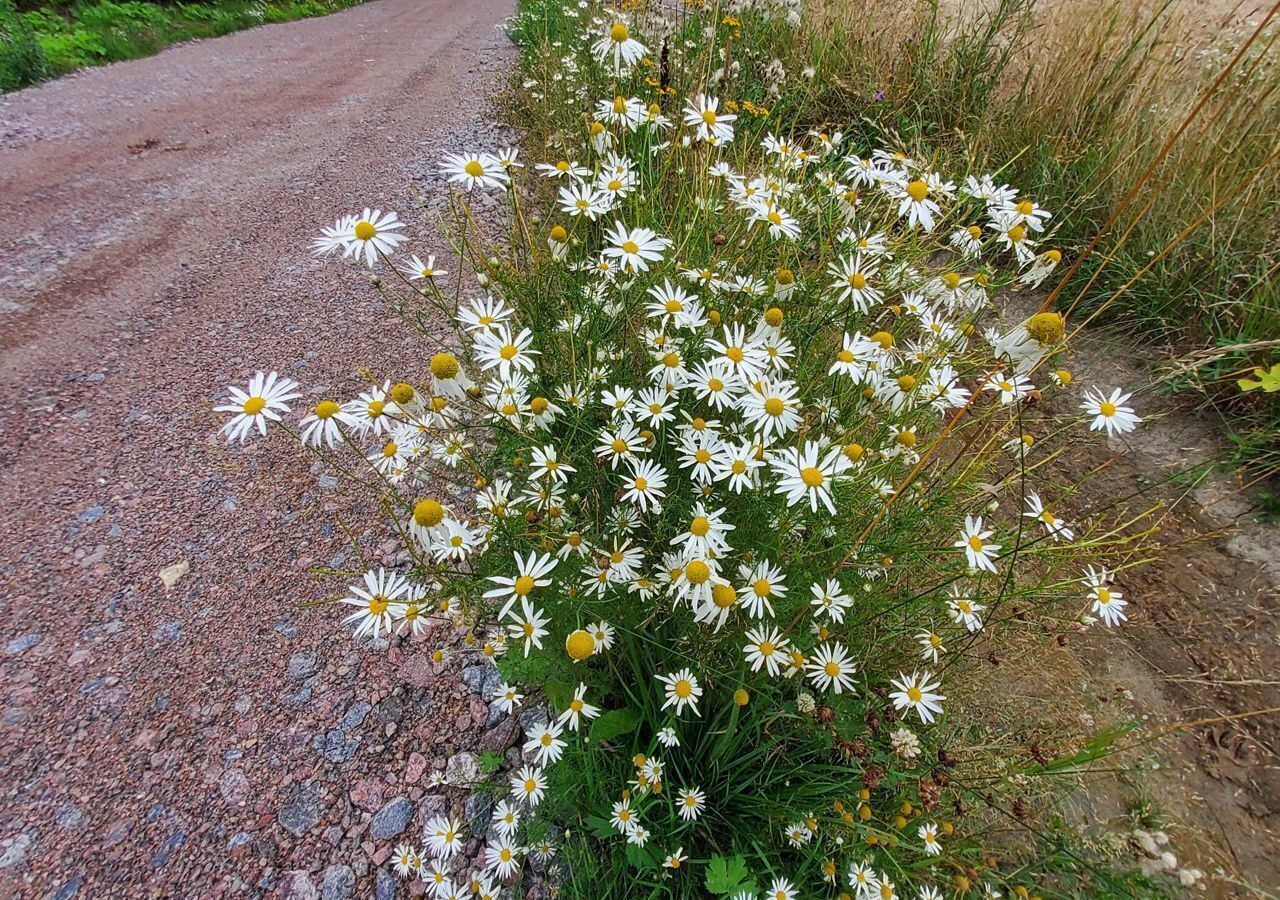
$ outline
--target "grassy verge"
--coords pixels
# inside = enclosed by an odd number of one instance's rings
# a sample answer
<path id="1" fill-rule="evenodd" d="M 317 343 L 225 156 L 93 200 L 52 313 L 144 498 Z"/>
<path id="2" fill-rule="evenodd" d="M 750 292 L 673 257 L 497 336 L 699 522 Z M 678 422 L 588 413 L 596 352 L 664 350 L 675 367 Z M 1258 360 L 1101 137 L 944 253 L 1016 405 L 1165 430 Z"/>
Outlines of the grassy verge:
<path id="1" fill-rule="evenodd" d="M 886 7 L 863 0 L 831 0 L 811 7 L 812 22 L 791 45 L 753 49 L 793 75 L 811 69 L 813 87 L 803 112 L 816 123 L 857 121 L 859 144 L 890 143 L 945 164 L 979 168 L 998 163 L 1001 180 L 1034 187 L 1037 201 L 1056 211 L 1052 235 L 1068 261 L 1084 259 L 1059 290 L 1057 306 L 1081 322 L 1097 317 L 1128 330 L 1172 360 L 1169 380 L 1176 388 L 1198 392 L 1219 414 L 1234 448 L 1232 459 L 1264 476 L 1280 473 L 1280 392 L 1240 391 L 1238 378 L 1280 361 L 1280 300 L 1275 279 L 1280 247 L 1276 213 L 1280 208 L 1280 78 L 1279 17 L 1265 22 L 1270 3 L 1244 22 L 1189 19 L 1176 1 L 1083 0 L 1051 5 L 1022 0 L 953 5 L 965 11 L 947 15 L 948 4 L 919 0 Z"/>
<path id="2" fill-rule="evenodd" d="M 217 36 L 258 25 L 322 15 L 362 2 L 358 0 L 213 0 L 201 3 L 175 3 L 101 0 L 90 2 L 21 4 L 32 8 L 22 9 L 11 0 L 0 0 L 0 90 L 13 90 L 87 66 L 148 56 L 178 41 Z"/>

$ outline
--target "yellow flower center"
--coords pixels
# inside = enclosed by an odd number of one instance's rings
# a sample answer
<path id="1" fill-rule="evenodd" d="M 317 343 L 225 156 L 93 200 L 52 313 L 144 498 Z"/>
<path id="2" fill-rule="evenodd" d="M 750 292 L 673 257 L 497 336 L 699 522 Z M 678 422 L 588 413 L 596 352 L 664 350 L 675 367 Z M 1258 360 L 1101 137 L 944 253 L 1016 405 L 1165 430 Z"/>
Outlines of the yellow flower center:
<path id="1" fill-rule="evenodd" d="M 710 390 L 717 393 L 723 390 L 725 386 L 723 380 L 713 377 L 708 381 L 707 385 Z"/>
<path id="2" fill-rule="evenodd" d="M 382 449 L 382 454 L 384 458 L 390 458 L 395 456 L 398 451 L 398 447 L 396 443 L 392 442 L 388 442 Z"/>
<path id="3" fill-rule="evenodd" d="M 767 414 L 777 417 L 781 415 L 784 411 L 784 402 L 779 398 L 773 397 L 765 401 L 764 409 Z"/>
<path id="4" fill-rule="evenodd" d="M 474 178 L 481 177 L 484 173 L 484 167 L 479 161 L 471 160 L 463 167 L 466 174 Z"/>
<path id="5" fill-rule="evenodd" d="M 717 584 L 712 587 L 712 600 L 715 606 L 720 609 L 726 609 L 732 606 L 736 600 L 736 594 L 732 587 L 726 584 Z"/>
<path id="6" fill-rule="evenodd" d="M 430 363 L 430 369 L 433 375 L 437 378 L 448 380 L 455 378 L 461 369 L 457 359 L 451 354 L 442 352 L 434 355 Z"/>
<path id="7" fill-rule="evenodd" d="M 380 594 L 376 594 L 369 600 L 369 613 L 375 616 L 379 616 L 385 613 L 389 606 L 389 602 L 388 598 Z"/>
<path id="8" fill-rule="evenodd" d="M 685 575 L 688 582 L 692 585 L 699 585 L 704 583 L 710 578 L 711 572 L 709 566 L 704 562 L 700 560 L 693 560 L 685 567 Z"/>
<path id="9" fill-rule="evenodd" d="M 634 241 L 628 240 L 622 243 L 621 248 L 625 253 L 634 255 L 638 253 L 639 247 Z"/>
<path id="10" fill-rule="evenodd" d="M 710 523 L 708 517 L 699 516 L 694 518 L 690 526 L 690 531 L 693 535 L 701 537 L 706 535 L 710 529 Z"/>
<path id="11" fill-rule="evenodd" d="M 512 344 L 506 344 L 500 349 L 499 354 L 503 360 L 510 361 L 518 354 L 518 348 Z"/>
<path id="12" fill-rule="evenodd" d="M 694 457 L 696 461 L 701 464 L 707 463 L 711 458 L 711 453 L 704 448 L 700 448 L 695 452 Z"/>
<path id="13" fill-rule="evenodd" d="M 1115 415 L 1117 411 L 1117 406 L 1110 402 L 1104 402 L 1100 404 L 1099 410 L 1102 415 L 1106 417 L 1110 417 Z"/>
<path id="14" fill-rule="evenodd" d="M 377 231 L 374 225 L 370 221 L 362 220 L 355 225 L 354 232 L 356 238 L 362 241 L 367 241 L 376 236 Z"/>
<path id="15" fill-rule="evenodd" d="M 629 36 L 629 31 L 626 25 L 621 23 L 616 23 L 611 27 L 610 36 L 613 41 L 617 43 L 622 43 L 628 40 Z"/>
<path id="16" fill-rule="evenodd" d="M 674 352 L 668 352 L 663 358 L 663 363 L 666 367 L 673 368 L 678 367 L 681 363 L 680 356 Z"/>
<path id="17" fill-rule="evenodd" d="M 318 403 L 315 409 L 315 415 L 320 419 L 327 419 L 338 413 L 340 409 L 339 405 L 333 401 L 325 400 Z"/>
<path id="18" fill-rule="evenodd" d="M 725 352 L 725 356 L 734 363 L 739 363 L 743 361 L 744 357 L 744 353 L 742 349 L 736 346 L 727 348 Z"/>
<path id="19" fill-rule="evenodd" d="M 676 696 L 682 699 L 686 699 L 692 695 L 693 689 L 692 685 L 687 679 L 679 679 L 674 686 L 674 692 Z"/>
<path id="20" fill-rule="evenodd" d="M 848 277 L 848 282 L 851 288 L 855 290 L 861 290 L 865 288 L 867 284 L 867 279 L 862 273 L 855 273 Z"/>
<path id="21" fill-rule="evenodd" d="M 911 685 L 906 692 L 908 699 L 913 703 L 920 703 L 923 697 L 923 694 L 919 687 Z"/>
<path id="22" fill-rule="evenodd" d="M 570 634 L 566 640 L 566 650 L 570 657 L 578 661 L 584 660 L 591 656 L 595 649 L 595 642 L 591 635 L 585 630 L 576 630 Z"/>
<path id="23" fill-rule="evenodd" d="M 835 661 L 830 661 L 824 664 L 823 670 L 826 675 L 833 678 L 839 675 L 841 671 L 839 666 Z"/>
<path id="24" fill-rule="evenodd" d="M 906 187 L 906 191 L 912 200 L 919 202 L 924 200 L 928 193 L 928 185 L 922 180 L 917 179 L 909 183 Z"/>
<path id="25" fill-rule="evenodd" d="M 772 591 L 770 582 L 766 579 L 757 579 L 753 584 L 753 592 L 759 597 L 767 597 L 771 595 Z"/>
<path id="26" fill-rule="evenodd" d="M 266 405 L 265 398 L 255 396 L 246 400 L 243 405 L 243 412 L 245 415 L 254 416 L 262 412 Z"/>
<path id="27" fill-rule="evenodd" d="M 513 588 L 514 593 L 519 596 L 526 596 L 534 589 L 535 585 L 534 578 L 528 575 L 520 575 L 515 581 Z"/>
<path id="28" fill-rule="evenodd" d="M 800 471 L 800 478 L 807 487 L 814 488 L 821 486 L 825 481 L 825 477 L 822 471 L 815 467 L 806 467 Z"/>
<path id="29" fill-rule="evenodd" d="M 1034 205 L 1030 200 L 1025 200 L 1018 203 L 1015 208 L 1020 215 L 1027 216 L 1031 215 L 1034 210 Z"/>
<path id="30" fill-rule="evenodd" d="M 968 546 L 976 552 L 982 551 L 984 545 L 982 539 L 977 535 L 973 535 L 968 538 Z"/>

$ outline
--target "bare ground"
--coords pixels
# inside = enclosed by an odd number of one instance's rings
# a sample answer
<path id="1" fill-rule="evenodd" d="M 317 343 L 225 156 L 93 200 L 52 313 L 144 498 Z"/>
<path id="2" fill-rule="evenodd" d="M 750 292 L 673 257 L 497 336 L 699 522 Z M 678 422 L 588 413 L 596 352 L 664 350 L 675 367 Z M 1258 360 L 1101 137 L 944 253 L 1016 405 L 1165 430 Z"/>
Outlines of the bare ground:
<path id="1" fill-rule="evenodd" d="M 353 549 L 331 523 L 340 515 L 371 560 L 395 552 L 370 525 L 374 514 L 283 445 L 228 450 L 216 437 L 215 397 L 259 368 L 286 370 L 313 390 L 349 395 L 361 367 L 390 372 L 420 351 L 349 270 L 309 258 L 309 241 L 320 225 L 368 204 L 412 214 L 409 185 L 433 191 L 440 154 L 461 146 L 494 146 L 506 137 L 487 121 L 510 51 L 498 27 L 511 0 L 380 0 L 333 15 L 177 46 L 151 58 L 95 69 L 0 99 L 0 209 L 13 227 L 0 240 L 0 506 L 5 537 L 0 579 L 2 719 L 0 723 L 0 897 L 210 896 L 369 896 L 390 889 L 384 863 L 397 836 L 444 802 L 425 783 L 451 751 L 476 744 L 486 706 L 419 653 L 357 653 L 333 610 L 299 611 L 297 601 L 333 594 L 341 585 L 308 574 L 311 565 L 358 568 Z"/>

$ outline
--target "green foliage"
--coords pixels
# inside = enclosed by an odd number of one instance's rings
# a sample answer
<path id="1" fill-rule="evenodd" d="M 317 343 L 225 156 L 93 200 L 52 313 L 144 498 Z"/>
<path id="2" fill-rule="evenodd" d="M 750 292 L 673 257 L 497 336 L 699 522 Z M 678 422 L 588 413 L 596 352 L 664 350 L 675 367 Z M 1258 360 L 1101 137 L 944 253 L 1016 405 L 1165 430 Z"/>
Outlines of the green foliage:
<path id="1" fill-rule="evenodd" d="M 363 2 L 359 0 L 210 0 L 194 3 L 164 3 L 153 0 L 81 0 L 68 4 L 50 4 L 19 13 L 12 0 L 0 0 L 0 90 L 10 90 L 87 66 L 148 56 L 171 44 L 188 39 L 219 36 L 258 25 L 323 15 Z"/>
<path id="2" fill-rule="evenodd" d="M 12 0 L 0 0 L 0 91 L 8 91 L 34 83 L 48 76 L 50 68 L 46 53 L 29 21 L 19 13 Z"/>
<path id="3" fill-rule="evenodd" d="M 481 770 L 484 774 L 489 775 L 497 771 L 502 766 L 504 759 L 502 754 L 492 751 L 486 751 L 479 754 L 478 761 Z"/>
<path id="4" fill-rule="evenodd" d="M 740 891 L 748 891 L 754 895 L 757 889 L 755 881 L 751 877 L 744 858 L 738 854 L 732 857 L 715 856 L 710 859 L 705 876 L 705 886 L 710 893 L 716 895 L 728 895 Z"/>

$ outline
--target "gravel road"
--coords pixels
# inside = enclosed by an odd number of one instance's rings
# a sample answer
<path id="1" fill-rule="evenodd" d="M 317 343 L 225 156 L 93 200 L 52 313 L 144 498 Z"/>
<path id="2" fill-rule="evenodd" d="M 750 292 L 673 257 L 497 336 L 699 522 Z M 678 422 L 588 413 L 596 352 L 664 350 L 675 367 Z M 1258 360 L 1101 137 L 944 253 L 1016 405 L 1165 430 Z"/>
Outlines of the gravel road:
<path id="1" fill-rule="evenodd" d="M 152 58 L 104 67 L 0 98 L 0 209 L 9 225 L 0 237 L 0 519 L 5 530 L 0 565 L 0 767 L 0 897 L 393 897 L 386 859 L 397 838 L 418 837 L 415 823 L 462 800 L 427 787 L 453 751 L 479 744 L 487 707 L 460 683 L 456 665 L 436 666 L 419 647 L 357 652 L 334 610 L 303 611 L 297 602 L 336 593 L 343 585 L 309 573 L 312 565 L 359 566 L 333 518 L 340 514 L 373 559 L 394 554 L 368 510 L 284 443 L 230 450 L 216 438 L 223 385 L 243 382 L 257 368 L 278 368 L 326 395 L 351 393 L 359 367 L 405 376 L 422 354 L 406 329 L 395 327 L 353 268 L 309 257 L 309 241 L 321 225 L 365 205 L 393 208 L 414 222 L 409 187 L 438 191 L 437 161 L 445 150 L 506 144 L 488 101 L 501 86 L 513 53 L 499 26 L 512 0 L 379 0 L 333 15 L 174 47 Z M 436 249 L 418 240 L 404 249 L 424 255 Z"/>

